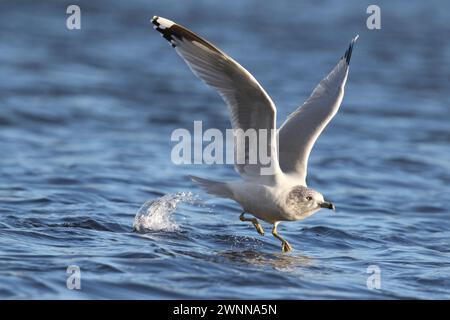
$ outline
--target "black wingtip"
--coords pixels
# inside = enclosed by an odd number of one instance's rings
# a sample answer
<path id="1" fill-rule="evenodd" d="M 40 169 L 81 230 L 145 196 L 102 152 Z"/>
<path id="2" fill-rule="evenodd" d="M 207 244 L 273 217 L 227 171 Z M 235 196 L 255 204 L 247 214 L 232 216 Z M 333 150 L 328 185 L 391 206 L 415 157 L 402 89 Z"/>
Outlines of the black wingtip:
<path id="1" fill-rule="evenodd" d="M 342 58 L 346 60 L 347 65 L 349 65 L 351 59 L 353 48 L 353 47 L 355 43 L 359 37 L 359 35 L 356 35 L 352 40 L 349 46 L 349 47 Z"/>
<path id="2" fill-rule="evenodd" d="M 169 43 L 174 49 L 176 46 L 173 40 L 171 32 L 169 29 L 169 28 L 162 27 L 160 22 L 158 21 L 160 18 L 160 17 L 155 15 L 151 20 L 151 23 L 155 25 L 154 26 L 153 28 L 161 34 Z"/>

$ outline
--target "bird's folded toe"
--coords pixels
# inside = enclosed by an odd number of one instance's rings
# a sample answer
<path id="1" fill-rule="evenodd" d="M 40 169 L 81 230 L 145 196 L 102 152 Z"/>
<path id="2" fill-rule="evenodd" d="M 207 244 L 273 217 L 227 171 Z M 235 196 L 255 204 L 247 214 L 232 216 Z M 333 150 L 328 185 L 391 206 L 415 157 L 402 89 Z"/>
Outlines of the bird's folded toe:
<path id="1" fill-rule="evenodd" d="M 283 253 L 288 252 L 293 250 L 292 246 L 286 241 L 285 240 L 282 244 L 282 251 Z"/>
<path id="2" fill-rule="evenodd" d="M 259 224 L 255 224 L 255 227 L 257 231 L 260 235 L 264 236 L 264 231 L 261 225 L 262 224 L 257 223 Z"/>

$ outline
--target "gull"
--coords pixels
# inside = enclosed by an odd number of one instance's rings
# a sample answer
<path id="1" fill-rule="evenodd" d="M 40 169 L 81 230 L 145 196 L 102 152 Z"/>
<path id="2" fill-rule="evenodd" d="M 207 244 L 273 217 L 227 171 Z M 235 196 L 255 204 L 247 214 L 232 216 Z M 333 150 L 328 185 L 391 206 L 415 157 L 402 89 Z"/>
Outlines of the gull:
<path id="1" fill-rule="evenodd" d="M 259 234 L 264 235 L 264 231 L 258 219 L 273 225 L 272 232 L 273 236 L 280 240 L 282 252 L 292 251 L 292 247 L 277 231 L 277 227 L 281 221 L 295 221 L 305 219 L 323 208 L 335 210 L 334 204 L 325 200 L 322 194 L 306 185 L 308 159 L 314 144 L 324 129 L 337 112 L 343 99 L 353 47 L 358 35 L 352 39 L 348 48 L 335 67 L 315 88 L 307 100 L 287 118 L 280 128 L 276 130 L 276 107 L 267 93 L 250 73 L 224 52 L 203 38 L 177 23 L 155 15 L 151 20 L 156 30 L 165 38 L 186 63 L 193 73 L 208 85 L 216 89 L 227 105 L 229 110 L 233 130 L 241 129 L 245 131 L 249 129 L 275 131 L 265 142 L 267 149 L 270 153 L 272 170 L 270 174 L 262 174 L 262 170 L 268 166 L 261 161 L 236 163 L 235 168 L 242 179 L 234 181 L 215 181 L 194 176 L 189 176 L 193 181 L 207 192 L 213 195 L 234 200 L 242 207 L 243 211 L 240 215 L 240 220 L 252 223 Z M 246 160 L 250 158 L 249 152 L 254 152 L 253 147 L 244 148 Z M 254 217 L 249 217 L 244 214 L 250 214 Z"/>

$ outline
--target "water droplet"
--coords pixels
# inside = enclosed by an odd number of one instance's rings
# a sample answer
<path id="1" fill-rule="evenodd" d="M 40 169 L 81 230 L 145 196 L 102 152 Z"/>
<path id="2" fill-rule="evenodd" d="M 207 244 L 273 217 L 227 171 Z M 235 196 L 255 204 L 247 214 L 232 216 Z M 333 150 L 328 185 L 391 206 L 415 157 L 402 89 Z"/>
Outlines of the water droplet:
<path id="1" fill-rule="evenodd" d="M 145 202 L 138 211 L 135 217 L 133 228 L 136 232 L 143 233 L 151 231 L 175 231 L 179 229 L 179 225 L 174 221 L 172 215 L 180 203 L 196 204 L 199 197 L 190 192 L 179 192 L 174 194 L 168 194 L 158 199 Z"/>

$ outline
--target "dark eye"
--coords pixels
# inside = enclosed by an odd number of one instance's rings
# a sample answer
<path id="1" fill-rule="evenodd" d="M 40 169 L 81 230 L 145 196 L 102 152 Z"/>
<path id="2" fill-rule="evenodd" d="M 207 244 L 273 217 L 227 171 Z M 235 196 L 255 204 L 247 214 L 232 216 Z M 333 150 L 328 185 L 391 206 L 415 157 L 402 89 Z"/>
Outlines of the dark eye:
<path id="1" fill-rule="evenodd" d="M 311 196 L 307 196 L 306 199 L 307 201 L 311 201 L 313 198 Z"/>

